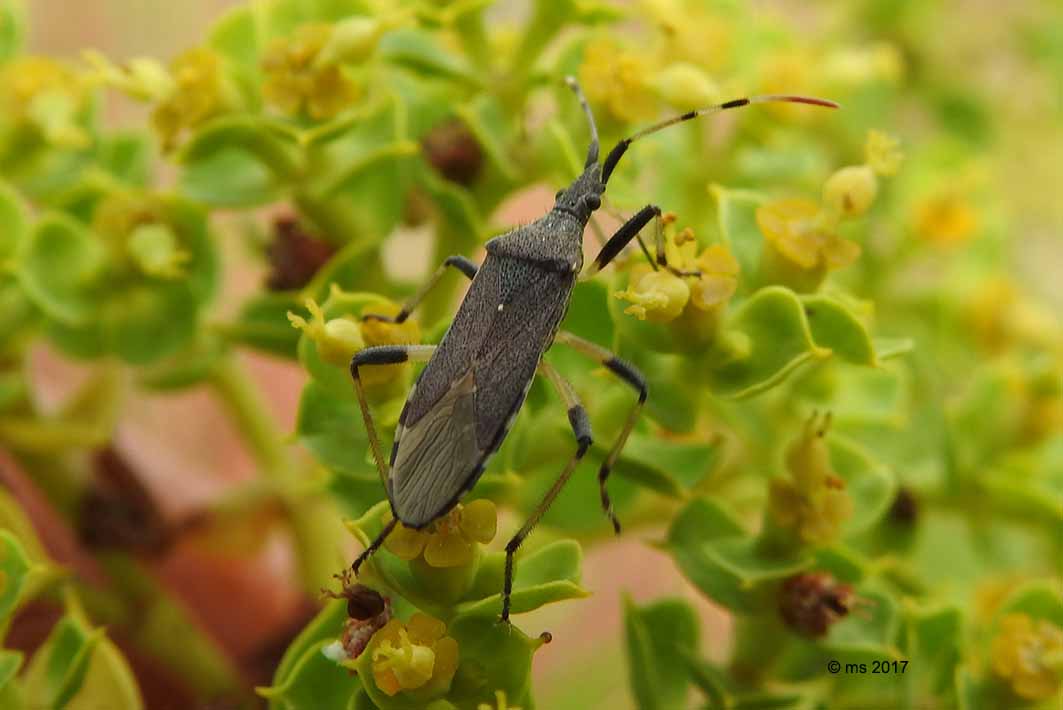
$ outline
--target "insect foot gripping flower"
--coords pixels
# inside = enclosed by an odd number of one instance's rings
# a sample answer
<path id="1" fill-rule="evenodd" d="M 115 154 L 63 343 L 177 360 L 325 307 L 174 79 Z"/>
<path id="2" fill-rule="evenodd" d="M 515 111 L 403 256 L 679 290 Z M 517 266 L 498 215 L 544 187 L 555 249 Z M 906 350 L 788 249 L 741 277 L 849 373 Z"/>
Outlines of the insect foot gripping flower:
<path id="1" fill-rule="evenodd" d="M 690 228 L 675 232 L 675 214 L 668 213 L 663 216 L 666 257 L 671 269 L 655 269 L 641 260 L 630 269 L 627 289 L 614 293 L 615 297 L 631 304 L 624 309 L 624 313 L 648 324 L 668 324 L 665 328 L 638 325 L 630 319 L 620 320 L 620 326 L 636 340 L 666 353 L 679 350 L 700 351 L 714 339 L 727 304 L 737 288 L 739 264 L 725 245 L 714 244 L 697 253 L 698 244 Z"/>
<path id="2" fill-rule="evenodd" d="M 263 91 L 267 101 L 285 113 L 292 115 L 307 115 L 316 121 L 330 118 L 352 103 L 358 94 L 354 84 L 337 61 L 326 61 L 324 51 L 329 44 L 333 34 L 333 27 L 320 22 L 301 26 L 291 37 L 274 39 L 261 61 L 265 77 Z"/>
<path id="3" fill-rule="evenodd" d="M 770 522 L 784 530 L 796 532 L 804 544 L 826 544 L 838 538 L 842 524 L 852 515 L 852 502 L 846 491 L 845 482 L 833 472 L 827 447 L 824 439 L 830 424 L 830 415 L 826 414 L 821 420 L 815 413 L 807 421 L 801 436 L 790 445 L 786 454 L 786 464 L 791 478 L 775 478 L 770 483 L 768 512 Z"/>
<path id="4" fill-rule="evenodd" d="M 1045 700 L 1059 693 L 1063 684 L 1063 629 L 1044 619 L 1035 620 L 1026 614 L 1016 613 L 1003 616 L 999 631 L 991 646 L 992 667 L 995 674 L 1007 681 L 1015 694 L 1027 700 Z"/>
<path id="5" fill-rule="evenodd" d="M 177 145 L 183 131 L 194 129 L 209 119 L 239 107 L 242 102 L 239 98 L 239 91 L 226 73 L 223 61 L 219 54 L 208 48 L 201 47 L 191 49 L 176 57 L 171 64 L 170 73 L 173 79 L 172 88 L 156 107 L 152 115 L 152 123 L 159 137 L 164 151 L 172 151 Z"/>
<path id="6" fill-rule="evenodd" d="M 0 127 L 9 121 L 21 127 L 27 127 L 49 144 L 66 148 L 85 148 L 91 140 L 88 132 L 82 127 L 80 119 L 88 104 L 88 93 L 82 79 L 71 69 L 50 58 L 29 56 L 10 61 L 0 72 Z"/>
<path id="7" fill-rule="evenodd" d="M 444 603 L 451 603 L 459 599 L 467 592 L 479 566 L 482 545 L 494 540 L 497 530 L 497 509 L 492 501 L 481 499 L 464 505 L 460 504 L 424 530 L 415 530 L 399 524 L 386 540 L 384 546 L 396 556 L 409 562 L 411 571 L 423 590 L 435 600 Z"/>
<path id="8" fill-rule="evenodd" d="M 849 614 L 857 599 L 851 586 L 847 584 L 839 584 L 830 574 L 823 572 L 810 572 L 793 576 L 784 582 L 779 591 L 779 611 L 785 623 L 800 634 L 813 638 L 820 638 L 826 635 L 832 625 Z"/>
<path id="9" fill-rule="evenodd" d="M 446 634 L 447 628 L 443 622 L 420 612 L 413 614 L 407 623 L 394 618 L 373 635 L 365 653 L 371 673 L 363 675 L 366 688 L 371 697 L 382 694 L 389 699 L 403 692 L 413 700 L 425 703 L 448 692 L 458 666 L 459 648 L 457 641 Z M 367 663 L 364 659 L 358 669 L 364 669 Z M 385 706 L 391 704 L 386 701 L 377 705 Z"/>

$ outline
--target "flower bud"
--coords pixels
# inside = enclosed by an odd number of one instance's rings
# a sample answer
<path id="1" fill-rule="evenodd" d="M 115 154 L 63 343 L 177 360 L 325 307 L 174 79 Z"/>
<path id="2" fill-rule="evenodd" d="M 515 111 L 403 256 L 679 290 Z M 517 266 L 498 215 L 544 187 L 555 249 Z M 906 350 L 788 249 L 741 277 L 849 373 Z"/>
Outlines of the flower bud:
<path id="1" fill-rule="evenodd" d="M 865 150 L 865 158 L 867 163 L 876 174 L 884 176 L 891 176 L 896 174 L 903 159 L 903 154 L 899 149 L 899 140 L 883 132 L 871 130 L 868 134 Z"/>
<path id="2" fill-rule="evenodd" d="M 365 16 L 354 16 L 334 25 L 325 42 L 314 58 L 313 65 L 316 70 L 338 63 L 360 64 L 367 60 L 375 50 L 381 36 L 390 26 L 377 18 Z"/>
<path id="3" fill-rule="evenodd" d="M 826 210 L 840 218 L 849 218 L 859 216 L 866 212 L 874 201 L 877 193 L 877 181 L 874 171 L 867 165 L 843 167 L 828 178 L 823 189 L 823 199 Z"/>

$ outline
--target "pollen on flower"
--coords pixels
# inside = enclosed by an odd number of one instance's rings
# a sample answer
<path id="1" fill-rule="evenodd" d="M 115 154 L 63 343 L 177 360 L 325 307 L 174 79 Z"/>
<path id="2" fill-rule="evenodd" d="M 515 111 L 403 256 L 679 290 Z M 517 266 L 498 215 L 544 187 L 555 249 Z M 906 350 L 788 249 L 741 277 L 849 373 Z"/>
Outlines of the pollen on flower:
<path id="1" fill-rule="evenodd" d="M 782 528 L 795 530 L 804 542 L 812 544 L 825 544 L 837 538 L 844 523 L 852 515 L 852 502 L 846 490 L 845 482 L 832 469 L 828 450 L 824 438 L 830 424 L 830 414 L 821 419 L 814 413 L 806 422 L 801 435 L 788 448 L 785 460 L 790 477 L 772 479 L 769 490 L 769 512 L 774 522 Z"/>
<path id="2" fill-rule="evenodd" d="M 652 271 L 648 266 L 640 265 L 632 270 L 631 281 L 628 289 L 616 293 L 614 297 L 630 301 L 633 305 L 627 307 L 624 312 L 641 320 L 664 323 L 674 320 L 682 313 L 690 297 L 690 288 L 682 278 L 666 270 Z"/>
<path id="3" fill-rule="evenodd" d="M 370 641 L 373 681 L 380 690 L 389 696 L 393 696 L 402 691 L 421 689 L 444 692 L 449 688 L 458 664 L 458 645 L 456 640 L 445 635 L 446 627 L 443 622 L 421 613 L 415 613 L 406 625 L 397 619 L 393 619 L 377 632 Z"/>
<path id="4" fill-rule="evenodd" d="M 1042 700 L 1055 696 L 1063 684 L 1063 630 L 1046 619 L 1035 620 L 1025 613 L 1006 614 L 1000 622 L 999 633 L 993 641 L 990 651 L 993 671 L 999 676 L 1008 681 L 1015 694 L 1028 700 Z"/>

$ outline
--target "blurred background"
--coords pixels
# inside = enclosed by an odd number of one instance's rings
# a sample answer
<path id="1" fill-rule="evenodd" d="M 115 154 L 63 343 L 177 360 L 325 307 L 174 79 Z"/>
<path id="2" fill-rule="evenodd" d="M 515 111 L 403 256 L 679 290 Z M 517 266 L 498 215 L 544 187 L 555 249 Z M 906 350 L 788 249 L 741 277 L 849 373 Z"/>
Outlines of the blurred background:
<path id="1" fill-rule="evenodd" d="M 1063 309 L 1063 200 L 1059 199 L 1063 155 L 1063 11 L 1055 1 L 863 2 L 870 23 L 858 27 L 831 3 L 751 0 L 752 18 L 791 29 L 796 49 L 816 47 L 822 36 L 855 52 L 870 45 L 894 47 L 904 67 L 896 81 L 895 122 L 877 127 L 898 136 L 907 150 L 918 154 L 920 141 L 938 141 L 943 127 L 953 130 L 941 159 L 905 187 L 949 201 L 941 220 L 988 222 L 1009 233 L 1000 246 L 1016 272 L 1007 276 L 1057 316 Z M 152 576 L 173 590 L 190 615 L 249 685 L 268 685 L 277 662 L 293 636 L 315 613 L 315 604 L 300 587 L 290 539 L 263 520 L 270 537 L 251 557 L 231 555 L 204 541 L 195 521 L 196 512 L 237 484 L 254 479 L 256 464 L 218 400 L 196 389 L 165 397 L 135 395 L 126 402 L 112 449 L 99 454 L 118 479 L 132 476 L 156 505 L 164 540 L 148 540 L 154 532 L 101 502 L 97 524 L 106 534 L 131 535 L 145 544 L 139 555 Z M 664 522 L 589 548 L 584 563 L 583 586 L 595 592 L 589 600 L 551 606 L 521 620 L 523 627 L 548 630 L 576 642 L 557 643 L 534 658 L 539 708 L 634 708 L 624 677 L 622 596 L 642 602 L 669 595 L 687 598 L 703 616 L 703 655 L 721 661 L 729 654 L 730 616 L 685 582 L 672 560 L 646 543 L 664 535 Z M 30 0 L 28 53 L 78 60 L 85 49 L 97 49 L 116 62 L 145 55 L 166 61 L 201 40 L 208 27 L 237 0 L 193 0 L 177 3 L 160 0 Z M 238 361 L 260 388 L 264 410 L 282 432 L 292 432 L 305 373 L 298 363 L 242 352 Z M 57 519 L 7 455 L 0 453 L 5 480 L 16 491 L 55 556 L 91 578 L 100 574 L 74 531 Z M 236 238 L 222 243 L 225 278 L 214 316 L 230 315 L 265 280 L 268 268 Z M 84 368 L 43 343 L 32 348 L 33 381 L 46 405 L 61 402 L 85 380 Z M 162 707 L 192 707 L 194 692 L 158 660 L 143 657 L 119 635 L 145 693 Z M 549 204 L 556 185 L 538 185 L 504 202 L 492 221 L 498 225 L 532 219 Z M 8 644 L 29 648 L 43 639 L 58 612 L 43 602 L 15 620 Z M 393 269 L 411 282 L 427 272 L 430 256 L 410 246 L 387 255 Z M 143 124 L 149 109 L 117 97 L 106 104 L 107 121 L 120 127 Z M 797 65 L 779 69 L 788 90 L 799 91 L 817 83 Z M 502 22 L 522 18 L 521 2 L 502 2 L 492 11 Z M 948 252 L 920 264 L 919 279 L 934 280 Z M 218 225 L 235 233 L 244 228 L 247 215 L 220 214 Z M 936 85 L 934 112 L 925 110 L 926 84 Z M 941 228 L 942 240 L 962 244 L 967 236 Z M 905 218 L 918 230 L 921 217 L 914 209 Z M 905 45 L 920 41 L 917 54 Z"/>

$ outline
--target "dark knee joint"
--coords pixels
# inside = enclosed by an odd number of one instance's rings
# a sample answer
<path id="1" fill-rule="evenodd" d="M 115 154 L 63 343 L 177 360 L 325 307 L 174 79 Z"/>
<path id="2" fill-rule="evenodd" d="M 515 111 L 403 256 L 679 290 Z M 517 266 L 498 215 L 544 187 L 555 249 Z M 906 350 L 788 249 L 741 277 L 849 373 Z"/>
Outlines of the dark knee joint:
<path id="1" fill-rule="evenodd" d="M 350 366 L 350 370 L 353 377 L 358 378 L 357 368 L 367 365 L 385 365 L 405 363 L 409 357 L 408 352 L 405 346 L 377 346 L 364 349 L 353 355 Z"/>
<path id="2" fill-rule="evenodd" d="M 626 361 L 616 357 L 612 357 L 603 364 L 609 369 L 639 392 L 639 403 L 643 404 L 646 400 L 648 396 L 648 389 L 644 376 L 632 365 Z"/>
<path id="3" fill-rule="evenodd" d="M 568 409 L 568 418 L 573 431 L 578 443 L 577 458 L 581 458 L 593 443 L 593 437 L 591 427 L 587 413 L 583 406 L 578 404 Z"/>

